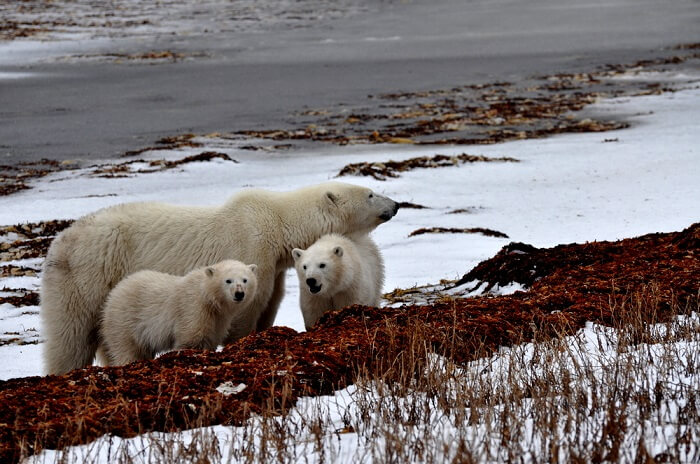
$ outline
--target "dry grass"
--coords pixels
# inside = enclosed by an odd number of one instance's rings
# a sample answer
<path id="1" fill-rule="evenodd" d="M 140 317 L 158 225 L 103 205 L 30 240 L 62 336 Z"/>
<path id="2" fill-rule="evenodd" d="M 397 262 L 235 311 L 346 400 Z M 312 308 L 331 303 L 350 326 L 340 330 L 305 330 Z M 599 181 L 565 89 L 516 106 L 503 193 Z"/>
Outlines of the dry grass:
<path id="1" fill-rule="evenodd" d="M 290 386 L 283 380 L 270 386 L 270 401 L 260 415 L 255 415 L 241 427 L 200 429 L 184 435 L 158 433 L 129 440 L 99 441 L 67 454 L 45 456 L 49 462 L 96 462 L 98 454 L 112 462 L 128 463 L 139 462 L 423 462 L 543 462 L 700 462 L 700 451 L 700 308 L 671 303 L 675 315 L 670 323 L 659 323 L 655 314 L 668 311 L 669 301 L 651 284 L 631 294 L 610 301 L 614 327 L 590 325 L 573 336 L 560 332 L 553 337 L 550 328 L 535 329 L 534 338 L 498 351 L 477 347 L 476 359 L 460 366 L 451 360 L 458 348 L 449 330 L 437 344 L 432 331 L 416 317 L 407 321 L 412 330 L 399 330 L 396 320 L 387 321 L 386 338 L 373 349 L 378 360 L 371 367 L 357 366 L 356 384 L 333 397 L 303 398 L 287 413 Z"/>

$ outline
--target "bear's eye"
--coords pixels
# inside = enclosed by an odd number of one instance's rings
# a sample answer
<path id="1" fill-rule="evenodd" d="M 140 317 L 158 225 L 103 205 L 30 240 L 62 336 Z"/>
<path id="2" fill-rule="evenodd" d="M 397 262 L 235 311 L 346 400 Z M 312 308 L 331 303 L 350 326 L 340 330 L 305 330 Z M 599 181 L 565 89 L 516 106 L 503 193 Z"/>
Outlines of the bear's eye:
<path id="1" fill-rule="evenodd" d="M 373 198 L 373 193 L 370 193 L 369 196 L 369 198 Z"/>
<path id="2" fill-rule="evenodd" d="M 326 267 L 326 264 L 324 263 L 322 263 L 318 266 L 323 269 L 324 268 Z"/>
<path id="3" fill-rule="evenodd" d="M 243 281 L 243 283 L 247 283 L 247 279 L 245 278 L 241 281 Z"/>
<path id="4" fill-rule="evenodd" d="M 226 282 L 227 284 L 231 284 L 232 282 L 232 280 L 231 279 L 227 279 Z"/>
<path id="5" fill-rule="evenodd" d="M 303 270 L 306 270 L 307 268 L 307 266 L 305 265 L 303 265 Z"/>

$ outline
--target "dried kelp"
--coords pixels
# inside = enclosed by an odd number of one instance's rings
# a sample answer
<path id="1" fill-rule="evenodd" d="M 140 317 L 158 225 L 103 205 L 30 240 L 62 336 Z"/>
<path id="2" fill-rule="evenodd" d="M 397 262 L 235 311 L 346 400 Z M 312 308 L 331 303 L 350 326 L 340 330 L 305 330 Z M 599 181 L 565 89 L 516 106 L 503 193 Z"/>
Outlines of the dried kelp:
<path id="1" fill-rule="evenodd" d="M 504 233 L 490 229 L 477 227 L 478 228 L 455 228 L 435 227 L 430 228 L 422 228 L 412 231 L 409 235 L 409 237 L 425 234 L 454 233 L 475 234 L 479 234 L 491 237 L 504 238 L 508 238 L 508 235 Z"/>
<path id="2" fill-rule="evenodd" d="M 111 178 L 129 177 L 136 174 L 145 174 L 163 171 L 194 162 L 198 162 L 209 161 L 215 159 L 220 159 L 238 164 L 238 161 L 228 156 L 227 154 L 213 151 L 206 151 L 196 155 L 192 155 L 179 160 L 165 160 L 163 159 L 149 160 L 138 159 L 116 164 L 109 164 L 97 166 L 93 166 L 89 174 L 96 177 Z M 148 167 L 138 167 L 145 164 Z"/>
<path id="3" fill-rule="evenodd" d="M 524 281 L 530 285 L 529 291 L 506 296 L 475 298 L 445 298 L 430 305 L 375 308 L 353 306 L 325 314 L 312 330 L 302 333 L 279 326 L 244 338 L 219 352 L 187 350 L 169 353 L 153 361 L 133 363 L 122 367 L 77 369 L 63 376 L 32 377 L 0 381 L 0 461 L 12 462 L 29 453 L 87 442 L 106 433 L 127 437 L 153 430 L 173 431 L 213 424 L 242 424 L 251 414 L 274 410 L 281 414 L 301 396 L 322 395 L 350 384 L 363 366 L 370 372 L 388 365 L 419 323 L 429 349 L 463 364 L 479 353 L 526 340 L 571 333 L 591 321 L 603 324 L 615 324 L 631 295 L 653 286 L 658 303 L 655 316 L 659 321 L 672 317 L 674 307 L 697 307 L 700 282 L 700 223 L 681 232 L 649 235 L 615 242 L 600 242 L 543 249 L 513 244 L 466 275 L 464 281 L 483 280 L 491 282 Z M 246 385 L 242 390 L 226 395 L 216 388 L 223 384 Z"/>
<path id="4" fill-rule="evenodd" d="M 347 165 L 340 170 L 336 177 L 352 175 L 370 176 L 378 180 L 385 180 L 388 178 L 395 178 L 399 177 L 399 173 L 421 168 L 428 168 L 451 167 L 466 163 L 487 162 L 519 162 L 519 160 L 509 157 L 492 157 L 473 155 L 464 153 L 457 155 L 443 155 L 439 154 L 432 156 L 426 156 L 407 159 L 402 161 L 370 162 L 355 163 Z"/>

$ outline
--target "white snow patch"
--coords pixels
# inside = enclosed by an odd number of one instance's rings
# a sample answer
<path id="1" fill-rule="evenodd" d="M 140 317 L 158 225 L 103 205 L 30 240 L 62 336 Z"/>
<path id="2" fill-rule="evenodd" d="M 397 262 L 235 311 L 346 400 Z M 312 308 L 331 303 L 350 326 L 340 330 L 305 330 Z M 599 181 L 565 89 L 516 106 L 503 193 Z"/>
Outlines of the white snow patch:
<path id="1" fill-rule="evenodd" d="M 241 392 L 247 388 L 247 385 L 243 383 L 239 383 L 234 385 L 230 380 L 219 385 L 216 389 L 218 391 L 224 395 L 229 396 L 227 395 L 232 395 L 237 394 Z"/>

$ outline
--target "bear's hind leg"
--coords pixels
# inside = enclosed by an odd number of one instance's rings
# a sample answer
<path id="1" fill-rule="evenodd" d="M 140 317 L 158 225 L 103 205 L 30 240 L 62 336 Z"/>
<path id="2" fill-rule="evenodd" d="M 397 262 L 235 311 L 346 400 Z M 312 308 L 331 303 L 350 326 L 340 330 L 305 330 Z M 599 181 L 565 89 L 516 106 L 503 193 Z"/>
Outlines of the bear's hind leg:
<path id="1" fill-rule="evenodd" d="M 82 296 L 68 273 L 64 273 L 59 269 L 48 267 L 44 271 L 41 293 L 41 316 L 45 341 L 43 349 L 44 365 L 45 373 L 59 375 L 92 364 L 97 346 L 97 310 L 89 308 L 90 304 Z"/>
<path id="2" fill-rule="evenodd" d="M 109 345 L 108 353 L 109 365 L 125 365 L 136 361 L 149 360 L 154 358 L 155 354 L 146 347 L 139 346 L 135 340 L 131 338 L 125 338 L 118 343 Z"/>

